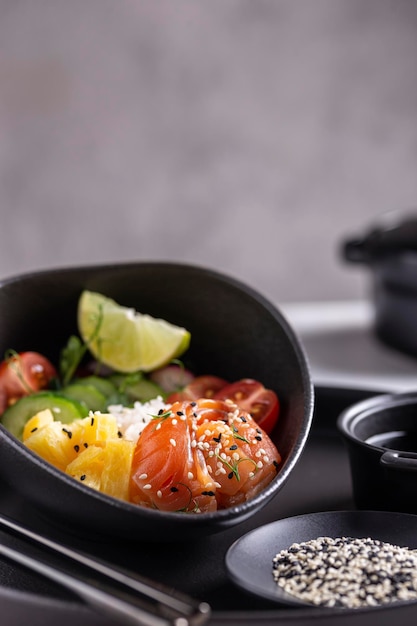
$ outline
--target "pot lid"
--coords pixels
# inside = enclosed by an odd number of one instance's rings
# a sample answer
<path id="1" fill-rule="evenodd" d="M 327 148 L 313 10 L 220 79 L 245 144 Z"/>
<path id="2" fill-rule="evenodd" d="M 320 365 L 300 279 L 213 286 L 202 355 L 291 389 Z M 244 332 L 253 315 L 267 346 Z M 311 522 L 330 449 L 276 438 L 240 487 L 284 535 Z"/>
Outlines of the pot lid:
<path id="1" fill-rule="evenodd" d="M 408 251 L 417 252 L 417 210 L 405 212 L 391 212 L 382 216 L 379 222 L 370 226 L 363 236 L 351 238 L 343 242 L 342 247 L 342 254 L 346 261 L 358 263 L 369 263 L 381 258 L 401 253 Z"/>

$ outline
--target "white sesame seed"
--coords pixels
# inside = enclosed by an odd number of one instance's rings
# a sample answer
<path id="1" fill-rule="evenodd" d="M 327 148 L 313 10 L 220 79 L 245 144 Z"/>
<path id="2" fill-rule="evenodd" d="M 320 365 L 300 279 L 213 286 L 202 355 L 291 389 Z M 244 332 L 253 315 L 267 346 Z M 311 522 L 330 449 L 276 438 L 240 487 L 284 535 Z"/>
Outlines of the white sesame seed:
<path id="1" fill-rule="evenodd" d="M 178 422 L 176 418 L 173 418 L 171 421 L 171 422 L 173 425 L 177 425 Z"/>
<path id="2" fill-rule="evenodd" d="M 148 483 L 144 485 L 143 488 L 144 490 L 148 490 L 152 488 L 152 485 Z"/>
<path id="3" fill-rule="evenodd" d="M 190 470 L 187 475 L 189 480 L 193 480 L 194 478 L 194 476 L 192 472 Z"/>
<path id="4" fill-rule="evenodd" d="M 333 606 L 355 608 L 363 606 L 374 606 L 400 600 L 417 600 L 417 555 L 415 551 L 370 538 L 321 537 L 317 539 L 295 544 L 277 554 L 273 560 L 273 574 L 275 582 L 296 597 L 317 606 Z"/>
<path id="5" fill-rule="evenodd" d="M 146 480 L 148 476 L 146 473 L 142 473 L 139 477 L 140 480 Z"/>
<path id="6" fill-rule="evenodd" d="M 176 440 L 172 438 L 170 440 L 171 445 L 175 447 L 177 444 L 176 445 Z"/>
<path id="7" fill-rule="evenodd" d="M 162 491 L 160 490 L 157 491 L 157 496 L 158 498 L 162 498 Z"/>

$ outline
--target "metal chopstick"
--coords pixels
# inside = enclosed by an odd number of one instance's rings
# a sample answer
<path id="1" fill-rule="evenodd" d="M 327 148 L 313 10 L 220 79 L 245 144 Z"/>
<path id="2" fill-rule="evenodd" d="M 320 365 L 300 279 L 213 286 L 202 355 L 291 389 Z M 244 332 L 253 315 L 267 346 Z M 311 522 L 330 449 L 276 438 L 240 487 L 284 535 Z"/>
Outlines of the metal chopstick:
<path id="1" fill-rule="evenodd" d="M 0 543 L 0 554 L 30 569 L 39 573 L 71 590 L 89 604 L 107 615 L 111 615 L 119 619 L 124 624 L 151 626 L 165 626 L 171 624 L 177 626 L 201 626 L 209 620 L 210 608 L 207 603 L 195 600 L 182 593 L 175 592 L 175 596 L 158 583 L 154 583 L 144 578 L 112 566 L 100 560 L 56 542 L 36 532 L 5 516 L 0 514 L 0 530 L 7 531 L 24 543 L 23 549 L 6 546 Z M 27 553 L 28 542 L 36 547 L 48 548 L 35 557 Z M 74 573 L 65 568 L 65 560 L 83 566 Z M 48 552 L 63 558 L 54 563 L 54 559 L 48 561 Z M 92 579 L 92 573 L 97 575 Z"/>

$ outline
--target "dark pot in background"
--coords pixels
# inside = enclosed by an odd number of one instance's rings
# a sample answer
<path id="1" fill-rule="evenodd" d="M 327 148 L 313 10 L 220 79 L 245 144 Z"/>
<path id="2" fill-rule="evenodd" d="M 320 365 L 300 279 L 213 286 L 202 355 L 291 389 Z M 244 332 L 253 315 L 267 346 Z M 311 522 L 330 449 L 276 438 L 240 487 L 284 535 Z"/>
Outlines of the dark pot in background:
<path id="1" fill-rule="evenodd" d="M 370 271 L 372 279 L 372 294 L 375 310 L 374 326 L 377 336 L 388 345 L 410 355 L 417 356 L 417 212 L 405 214 L 390 214 L 382 218 L 380 224 L 370 228 L 363 236 L 347 240 L 342 245 L 342 255 L 346 261 L 365 265 Z"/>
<path id="2" fill-rule="evenodd" d="M 346 444 L 349 456 L 354 497 L 357 508 L 413 513 L 417 513 L 417 391 L 412 393 L 380 395 L 358 403 L 345 410 L 338 418 L 337 426 Z"/>

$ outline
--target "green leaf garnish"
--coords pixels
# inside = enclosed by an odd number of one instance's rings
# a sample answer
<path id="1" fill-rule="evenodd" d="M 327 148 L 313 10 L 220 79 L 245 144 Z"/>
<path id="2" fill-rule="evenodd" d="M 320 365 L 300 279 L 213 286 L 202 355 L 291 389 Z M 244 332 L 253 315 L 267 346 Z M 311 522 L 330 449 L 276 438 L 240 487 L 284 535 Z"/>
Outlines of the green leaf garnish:
<path id="1" fill-rule="evenodd" d="M 160 419 L 164 420 L 171 416 L 172 414 L 171 410 L 167 410 L 166 412 L 160 413 L 156 415 L 153 414 L 149 414 L 152 419 Z"/>
<path id="2" fill-rule="evenodd" d="M 243 441 L 248 444 L 250 443 L 248 439 L 243 436 L 239 434 L 238 429 L 235 425 L 232 425 L 233 437 L 236 439 Z"/>
<path id="3" fill-rule="evenodd" d="M 84 343 L 79 337 L 74 335 L 70 336 L 66 345 L 61 351 L 60 355 L 59 368 L 63 387 L 69 384 L 88 349 L 88 345 L 97 337 L 102 324 L 103 314 L 102 307 L 100 307 L 96 325 L 90 338 Z"/>
<path id="4" fill-rule="evenodd" d="M 224 465 L 230 469 L 231 473 L 232 474 L 236 477 L 237 481 L 240 481 L 240 476 L 239 472 L 238 467 L 239 464 L 244 461 L 248 461 L 252 463 L 255 467 L 256 472 L 257 468 L 256 462 L 248 457 L 243 457 L 234 462 L 233 464 L 228 462 L 228 461 L 219 455 L 220 454 L 215 453 L 215 455 Z"/>

